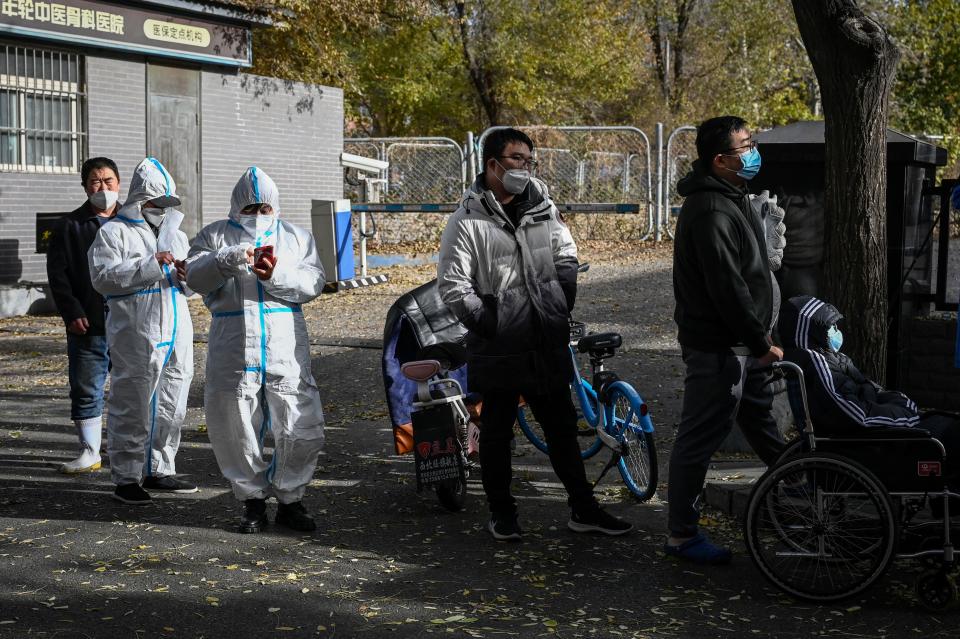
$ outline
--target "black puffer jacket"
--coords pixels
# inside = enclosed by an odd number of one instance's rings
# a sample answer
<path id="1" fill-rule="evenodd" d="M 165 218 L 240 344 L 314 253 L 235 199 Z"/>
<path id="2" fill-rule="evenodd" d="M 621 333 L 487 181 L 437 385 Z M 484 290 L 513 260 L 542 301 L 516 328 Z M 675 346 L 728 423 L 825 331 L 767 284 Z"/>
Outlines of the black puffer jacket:
<path id="1" fill-rule="evenodd" d="M 747 346 L 754 357 L 763 356 L 769 349 L 768 335 L 772 314 L 772 287 L 762 223 L 750 205 L 746 191 L 705 172 L 698 160 L 691 172 L 678 183 L 678 192 L 686 198 L 678 218 L 674 244 L 673 282 L 676 301 L 675 318 L 679 330 L 678 337 L 680 345 L 707 352 L 722 352 L 736 346 Z"/>
<path id="2" fill-rule="evenodd" d="M 900 392 L 886 390 L 863 375 L 847 355 L 832 350 L 828 344 L 827 332 L 830 327 L 844 317 L 830 304 L 811 296 L 796 296 L 785 302 L 780 311 L 779 331 L 785 350 L 785 359 L 795 363 L 803 369 L 808 395 L 808 401 L 815 428 L 821 434 L 844 433 L 866 427 L 891 426 L 916 426 L 920 420 L 916 404 Z"/>

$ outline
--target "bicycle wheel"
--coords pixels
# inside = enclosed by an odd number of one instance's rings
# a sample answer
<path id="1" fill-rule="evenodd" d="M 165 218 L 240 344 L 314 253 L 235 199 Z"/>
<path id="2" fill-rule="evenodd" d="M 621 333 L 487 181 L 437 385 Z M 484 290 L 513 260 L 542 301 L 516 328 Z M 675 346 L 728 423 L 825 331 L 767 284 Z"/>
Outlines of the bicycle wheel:
<path id="1" fill-rule="evenodd" d="M 523 403 L 518 409 L 517 422 L 521 431 L 530 442 L 540 451 L 545 454 L 549 454 L 549 451 L 542 425 L 538 422 L 527 404 Z M 596 431 L 589 423 L 580 408 L 578 401 L 575 398 L 574 405 L 576 410 L 578 423 L 577 437 L 595 437 Z M 591 445 L 585 448 L 581 446 L 581 455 L 584 460 L 591 457 L 597 453 L 601 447 L 598 441 L 594 440 Z"/>
<path id="2" fill-rule="evenodd" d="M 616 382 L 609 393 L 606 405 L 606 429 L 626 448 L 625 453 L 618 462 L 618 468 L 625 484 L 632 494 L 640 501 L 647 501 L 656 493 L 658 474 L 658 464 L 654 436 L 645 427 L 652 429 L 652 422 L 641 399 L 634 389 L 624 382 Z"/>
<path id="3" fill-rule="evenodd" d="M 781 589 L 799 598 L 822 602 L 839 600 L 859 593 L 879 578 L 891 563 L 897 540 L 897 526 L 890 500 L 882 485 L 870 471 L 849 459 L 822 453 L 812 453 L 791 458 L 769 470 L 760 480 L 751 494 L 744 524 L 744 537 L 750 555 L 764 576 Z"/>
<path id="4" fill-rule="evenodd" d="M 459 478 L 445 481 L 436 485 L 436 495 L 441 505 L 447 510 L 453 512 L 458 512 L 463 509 L 465 502 L 467 490 L 466 482 Z"/>

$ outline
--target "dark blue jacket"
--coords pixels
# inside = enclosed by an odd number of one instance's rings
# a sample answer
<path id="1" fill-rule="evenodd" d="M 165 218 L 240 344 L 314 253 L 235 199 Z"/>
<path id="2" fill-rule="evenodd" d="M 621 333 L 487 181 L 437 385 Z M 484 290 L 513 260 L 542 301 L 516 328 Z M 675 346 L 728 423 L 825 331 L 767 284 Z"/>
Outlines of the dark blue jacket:
<path id="1" fill-rule="evenodd" d="M 104 298 L 92 288 L 88 264 L 87 253 L 101 226 L 108 218 L 99 217 L 86 201 L 82 206 L 64 217 L 54 230 L 50 240 L 47 256 L 47 268 L 48 280 L 57 310 L 66 324 L 77 318 L 86 317 L 89 323 L 87 335 L 104 335 Z"/>

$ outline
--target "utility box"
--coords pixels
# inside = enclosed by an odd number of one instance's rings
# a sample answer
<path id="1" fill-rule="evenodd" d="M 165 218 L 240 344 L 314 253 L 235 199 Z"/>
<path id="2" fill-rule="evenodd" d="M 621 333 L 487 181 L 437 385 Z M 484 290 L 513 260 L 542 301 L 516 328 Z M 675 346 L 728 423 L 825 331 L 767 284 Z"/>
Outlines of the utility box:
<path id="1" fill-rule="evenodd" d="M 937 167 L 946 164 L 946 150 L 931 143 L 888 129 L 886 134 L 887 150 L 887 188 L 886 217 L 890 327 L 887 358 L 887 385 L 896 388 L 899 381 L 902 356 L 901 327 L 908 318 L 925 314 L 924 300 L 931 291 L 932 257 L 929 236 L 933 220 L 932 209 L 933 199 L 925 194 L 935 183 Z M 776 128 L 755 134 L 763 161 L 760 172 L 750 185 L 751 193 L 766 189 L 779 196 L 779 202 L 786 212 L 786 246 L 781 270 L 776 273 L 784 299 L 800 294 L 816 295 L 823 264 L 825 227 L 830 222 L 824 218 L 824 183 L 825 161 L 824 122 L 808 120 Z M 865 309 L 838 309 L 849 316 Z"/>
<path id="2" fill-rule="evenodd" d="M 324 268 L 326 282 L 331 283 L 354 279 L 355 273 L 350 199 L 339 199 L 337 200 L 313 200 L 311 210 L 312 233 Z"/>

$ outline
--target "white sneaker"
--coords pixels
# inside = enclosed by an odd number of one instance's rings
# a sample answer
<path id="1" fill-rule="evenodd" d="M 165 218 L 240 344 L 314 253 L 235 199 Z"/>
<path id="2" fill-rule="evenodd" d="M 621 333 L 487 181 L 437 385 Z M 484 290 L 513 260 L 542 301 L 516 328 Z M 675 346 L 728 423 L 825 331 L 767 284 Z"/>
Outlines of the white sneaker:
<path id="1" fill-rule="evenodd" d="M 63 464 L 60 468 L 60 473 L 71 474 L 76 474 L 95 471 L 101 469 L 101 459 L 100 454 L 85 446 L 80 456 L 76 459 Z"/>

